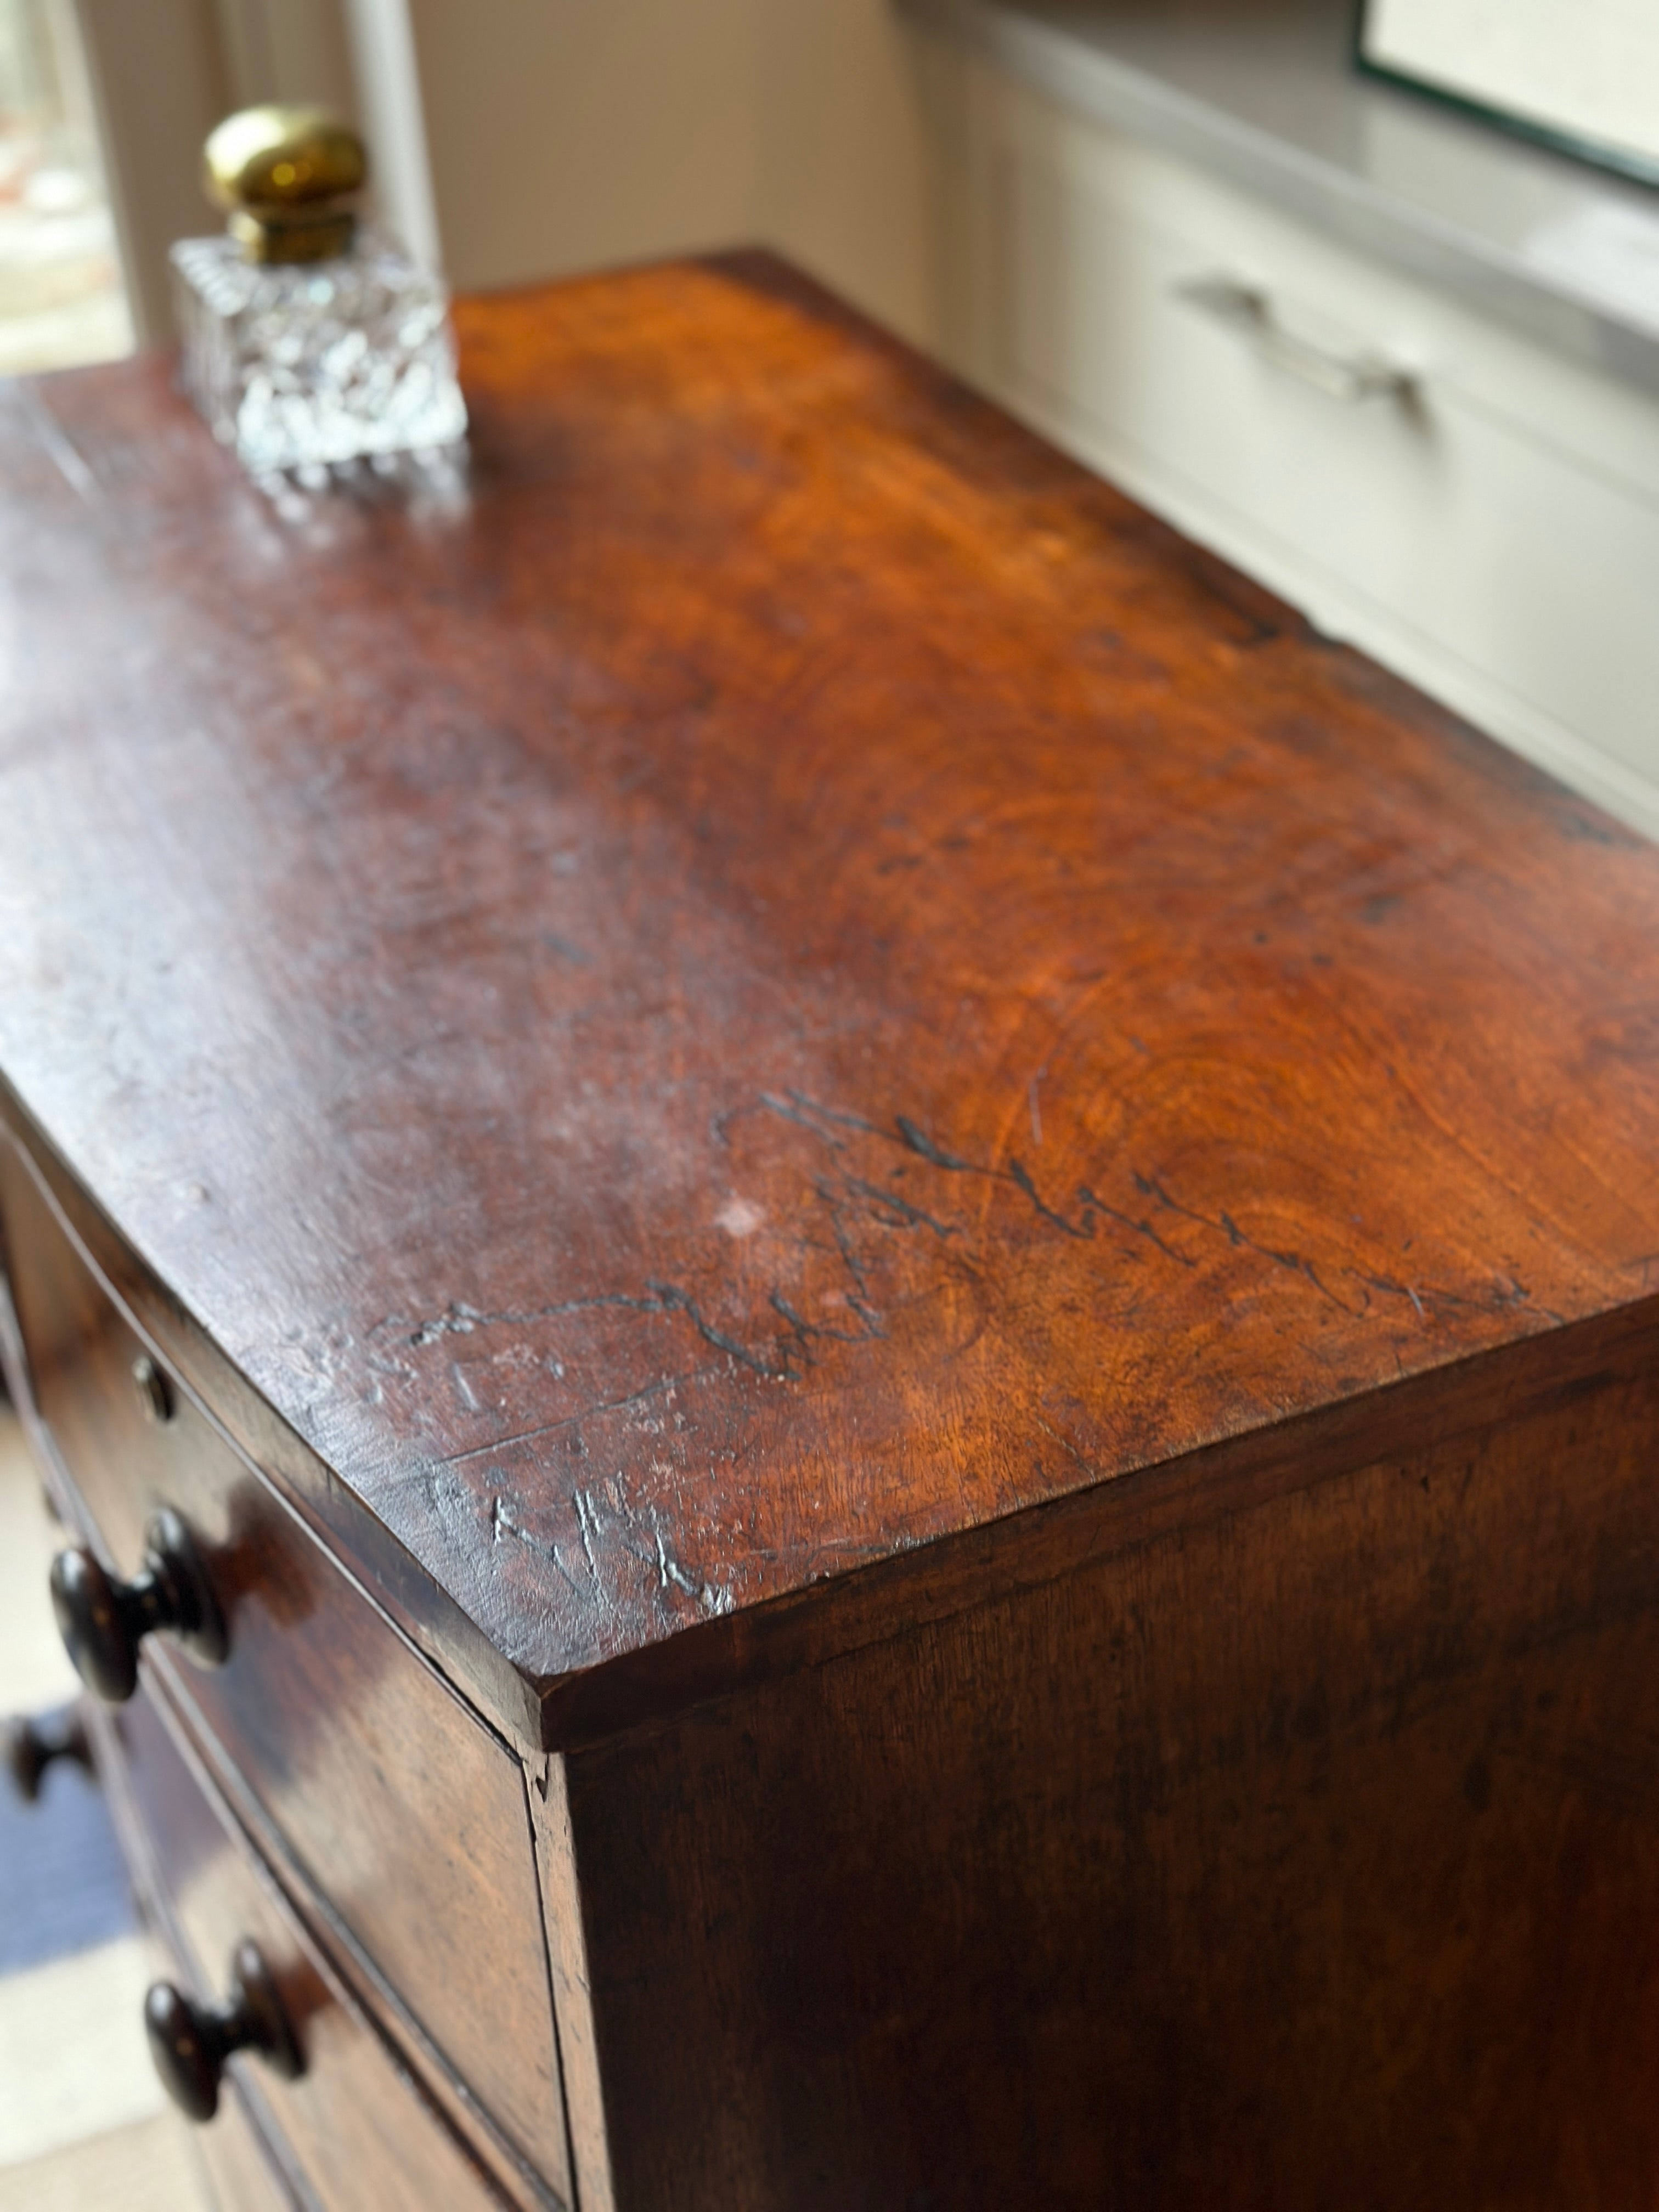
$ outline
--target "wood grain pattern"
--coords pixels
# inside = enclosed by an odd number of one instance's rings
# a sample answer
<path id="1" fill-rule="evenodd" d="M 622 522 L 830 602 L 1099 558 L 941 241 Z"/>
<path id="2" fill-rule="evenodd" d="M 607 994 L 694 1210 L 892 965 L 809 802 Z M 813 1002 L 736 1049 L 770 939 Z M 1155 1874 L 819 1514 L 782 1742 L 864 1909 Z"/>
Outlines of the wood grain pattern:
<path id="1" fill-rule="evenodd" d="M 340 1480 L 340 1498 L 366 1506 L 538 1694 L 667 1644 L 738 1638 L 756 1610 L 1105 1482 L 1637 1298 L 1659 1245 L 1659 868 L 1650 850 L 1297 620 L 773 264 L 739 258 L 467 303 L 459 317 L 476 445 L 467 483 L 272 501 L 210 445 L 154 362 L 52 379 L 0 397 L 0 616 L 21 647 L 0 709 L 0 1066 L 141 1262 Z"/>
<path id="2" fill-rule="evenodd" d="M 237 2084 L 227 2084 L 215 2124 L 198 2136 L 197 2150 L 209 2177 L 217 2212 L 302 2212 L 301 2203 L 249 2115 Z"/>
<path id="3" fill-rule="evenodd" d="M 572 1835 L 563 1756 L 548 1753 L 530 1774 L 530 1799 L 542 1882 L 550 1966 L 554 1987 L 575 2198 L 582 2212 L 617 2212 L 604 2082 L 598 2049 L 586 1947 L 583 1887 Z"/>
<path id="4" fill-rule="evenodd" d="M 150 1679 L 131 1705 L 99 1717 L 100 1756 L 153 1924 L 173 1954 L 187 1993 L 204 2002 L 222 1998 L 228 1960 L 243 1939 L 256 1941 L 278 1985 L 304 2053 L 305 2070 L 297 2081 L 285 2081 L 249 2057 L 229 2062 L 240 2093 L 258 2112 L 271 2115 L 273 2141 L 289 2150 L 305 2186 L 326 2212 L 500 2212 L 505 2203 L 394 2063 L 391 2053 L 305 1936 L 223 1808 L 207 1795 L 200 1771 L 187 1765 L 159 1711 L 163 1695 Z"/>
<path id="5" fill-rule="evenodd" d="M 619 2212 L 979 2212 L 992 2205 L 1249 2212 L 1645 2206 L 1659 2193 L 1659 1541 L 1651 1460 L 1659 1411 L 1659 1330 L 1598 1383 L 1473 1437 L 1420 1442 L 1342 1477 L 1157 1534 L 1102 1520 L 1099 1554 L 1048 1583 L 564 1760 Z"/>
<path id="6" fill-rule="evenodd" d="M 162 1648 L 146 1655 L 200 1717 L 237 1790 L 250 1793 L 304 1880 L 364 1951 L 511 2142 L 562 2197 L 569 2194 L 566 2134 L 533 1854 L 521 1767 L 345 1578 L 182 1388 L 173 1390 L 173 1416 L 162 1425 L 146 1419 L 131 1372 L 144 1342 L 80 1255 L 23 1155 L 0 1133 L 0 1217 L 8 1224 L 13 1301 L 28 1361 L 32 1406 L 66 1468 L 99 1547 L 123 1573 L 136 1568 L 149 1515 L 163 1504 L 181 1512 L 203 1548 L 210 1581 L 230 1629 L 229 1660 L 207 1669 Z"/>

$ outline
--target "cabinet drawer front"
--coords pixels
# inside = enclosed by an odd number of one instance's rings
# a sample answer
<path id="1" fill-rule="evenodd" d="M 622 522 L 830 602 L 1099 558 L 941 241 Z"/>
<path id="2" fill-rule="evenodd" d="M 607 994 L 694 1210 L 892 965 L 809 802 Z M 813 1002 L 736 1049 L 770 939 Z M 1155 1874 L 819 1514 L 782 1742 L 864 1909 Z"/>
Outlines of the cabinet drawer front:
<path id="1" fill-rule="evenodd" d="M 1011 90 L 999 92 L 986 133 L 974 278 L 991 380 L 1000 395 L 1057 440 L 1308 610 L 1627 816 L 1659 827 L 1659 737 L 1646 704 L 1659 684 L 1659 626 L 1650 619 L 1650 578 L 1659 571 L 1659 408 L 1544 358 L 1239 194 Z M 1411 396 L 1340 397 L 1344 364 L 1398 362 L 1412 374 Z M 1216 313 L 1212 292 L 1231 281 L 1257 295 L 1262 317 Z"/>
<path id="2" fill-rule="evenodd" d="M 170 1419 L 149 1418 L 132 1372 L 148 1346 L 80 1252 L 21 1149 L 0 1140 L 0 1207 L 15 1306 L 40 1416 L 110 1565 L 126 1576 L 138 1565 L 148 1518 L 162 1505 L 179 1512 L 200 1544 L 230 1638 L 226 1664 L 198 1668 L 173 1646 L 157 1646 L 153 1661 L 178 1687 L 316 1893 L 485 2109 L 556 2191 L 568 2187 L 563 2119 L 540 1911 L 521 1768 L 353 1583 L 175 1380 Z"/>
<path id="3" fill-rule="evenodd" d="M 207 2170 L 217 2212 L 300 2212 L 301 2201 L 272 2162 L 271 2155 L 248 2113 L 237 2083 L 227 2084 L 214 2124 L 202 2134 L 198 2146 L 202 2161 Z M 179 1962 L 158 1954 L 160 1970 L 173 1975 L 179 1972 Z"/>
<path id="4" fill-rule="evenodd" d="M 411 2082 L 307 1938 L 228 1814 L 211 1802 L 181 1754 L 148 1692 L 99 1726 L 100 1759 L 157 1934 L 173 1954 L 169 1970 L 188 1997 L 210 2005 L 223 2000 L 238 1945 L 252 1940 L 270 1971 L 302 2052 L 303 2072 L 290 2081 L 254 2057 L 232 2057 L 231 2078 L 324 2212 L 501 2212 L 501 2200 Z M 246 2195 L 246 2167 L 256 2154 L 248 2121 L 225 2095 L 203 2139 L 217 2148 L 218 2130 L 230 2118 L 229 2163 Z"/>

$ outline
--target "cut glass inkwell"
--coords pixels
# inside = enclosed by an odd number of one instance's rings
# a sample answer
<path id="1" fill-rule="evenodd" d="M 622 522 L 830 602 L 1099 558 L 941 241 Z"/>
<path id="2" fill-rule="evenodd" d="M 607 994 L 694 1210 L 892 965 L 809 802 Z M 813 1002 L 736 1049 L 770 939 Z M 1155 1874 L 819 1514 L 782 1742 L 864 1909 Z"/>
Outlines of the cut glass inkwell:
<path id="1" fill-rule="evenodd" d="M 351 203 L 368 179 L 366 150 L 357 135 L 319 109 L 270 105 L 240 112 L 218 126 L 205 143 L 205 181 L 210 196 L 229 212 L 225 234 L 178 242 L 171 251 L 185 389 L 214 432 L 256 475 L 441 448 L 459 441 L 467 428 L 444 285 L 381 234 L 359 227 Z"/>

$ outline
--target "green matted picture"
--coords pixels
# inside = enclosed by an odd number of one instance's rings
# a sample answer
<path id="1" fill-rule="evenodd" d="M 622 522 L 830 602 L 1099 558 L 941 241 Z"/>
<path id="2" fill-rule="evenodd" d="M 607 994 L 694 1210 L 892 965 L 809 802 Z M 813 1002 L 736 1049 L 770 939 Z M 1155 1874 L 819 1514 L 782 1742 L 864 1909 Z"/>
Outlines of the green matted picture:
<path id="1" fill-rule="evenodd" d="M 1364 70 L 1437 96 L 1522 136 L 1651 185 L 1659 185 L 1659 0 L 1361 0 L 1357 55 Z"/>

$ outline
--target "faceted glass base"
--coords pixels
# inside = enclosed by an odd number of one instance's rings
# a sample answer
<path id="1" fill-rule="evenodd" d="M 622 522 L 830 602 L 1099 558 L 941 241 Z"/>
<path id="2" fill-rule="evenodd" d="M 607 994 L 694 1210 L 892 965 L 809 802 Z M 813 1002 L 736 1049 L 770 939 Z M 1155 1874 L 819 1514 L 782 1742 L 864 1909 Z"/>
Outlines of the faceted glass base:
<path id="1" fill-rule="evenodd" d="M 454 372 L 454 351 L 444 286 L 385 239 L 368 232 L 347 256 L 318 264 L 256 264 L 245 260 L 234 241 L 222 236 L 183 240 L 171 249 L 185 388 L 212 429 L 256 473 L 443 447 L 465 435 L 467 416 Z"/>

